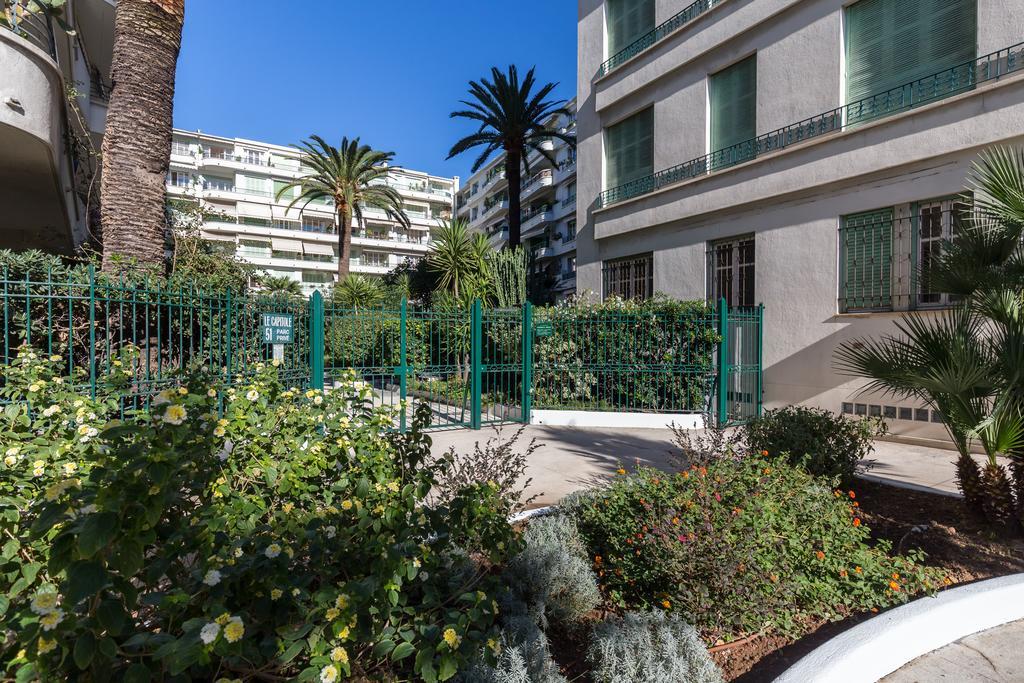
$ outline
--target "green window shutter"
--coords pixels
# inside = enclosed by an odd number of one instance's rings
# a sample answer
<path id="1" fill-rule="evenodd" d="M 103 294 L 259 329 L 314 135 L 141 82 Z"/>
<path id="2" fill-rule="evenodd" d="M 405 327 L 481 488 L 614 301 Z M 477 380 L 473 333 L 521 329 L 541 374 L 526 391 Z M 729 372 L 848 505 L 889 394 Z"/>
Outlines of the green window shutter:
<path id="1" fill-rule="evenodd" d="M 840 237 L 840 311 L 892 309 L 891 281 L 892 263 L 893 208 L 887 208 L 878 210 L 843 216 Z"/>
<path id="2" fill-rule="evenodd" d="M 607 0 L 605 4 L 608 42 L 608 55 L 612 56 L 630 45 L 655 27 L 655 11 L 654 0 Z"/>
<path id="3" fill-rule="evenodd" d="M 605 134 L 607 182 L 607 188 L 613 188 L 653 174 L 654 137 L 653 132 L 653 106 L 628 118 L 608 128 Z"/>
<path id="4" fill-rule="evenodd" d="M 289 184 L 287 182 L 274 179 L 273 184 L 273 189 L 274 197 L 276 198 L 281 190 Z M 296 196 L 297 188 L 293 187 L 281 197 L 281 201 L 291 201 Z"/>
<path id="5" fill-rule="evenodd" d="M 752 139 L 756 136 L 756 53 L 730 67 L 711 76 L 709 85 L 711 104 L 711 152 L 718 151 Z"/>
<path id="6" fill-rule="evenodd" d="M 846 9 L 846 95 L 848 104 L 878 94 L 975 59 L 977 55 L 977 0 L 860 0 Z"/>

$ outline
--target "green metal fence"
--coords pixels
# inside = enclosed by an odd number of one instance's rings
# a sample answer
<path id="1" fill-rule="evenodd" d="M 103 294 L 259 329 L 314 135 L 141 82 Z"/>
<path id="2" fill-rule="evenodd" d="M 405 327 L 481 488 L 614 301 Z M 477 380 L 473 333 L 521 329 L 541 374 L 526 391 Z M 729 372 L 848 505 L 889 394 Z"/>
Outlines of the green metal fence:
<path id="1" fill-rule="evenodd" d="M 269 360 L 275 351 L 263 335 L 263 317 L 270 313 L 291 319 L 294 335 L 280 348 L 284 382 L 300 388 L 332 386 L 349 373 L 372 387 L 375 404 L 398 407 L 395 427 L 403 430 L 410 422 L 413 403 L 426 401 L 433 411 L 432 428 L 478 428 L 487 424 L 528 422 L 532 408 L 711 414 L 720 423 L 741 421 L 761 413 L 761 332 L 764 310 L 698 306 L 683 314 L 614 314 L 574 307 L 492 309 L 475 302 L 471 307 L 425 310 L 403 303 L 395 309 L 335 307 L 316 292 L 309 300 L 295 297 L 239 296 L 188 288 L 170 290 L 136 283 L 100 281 L 92 270 L 63 280 L 11 276 L 5 268 L 0 281 L 0 311 L 3 334 L 0 362 L 11 363 L 22 343 L 59 358 L 82 392 L 97 393 L 129 344 L 139 350 L 126 367 L 133 379 L 127 403 L 141 404 L 191 367 L 205 366 L 221 376 L 225 385 L 244 381 L 257 363 Z"/>

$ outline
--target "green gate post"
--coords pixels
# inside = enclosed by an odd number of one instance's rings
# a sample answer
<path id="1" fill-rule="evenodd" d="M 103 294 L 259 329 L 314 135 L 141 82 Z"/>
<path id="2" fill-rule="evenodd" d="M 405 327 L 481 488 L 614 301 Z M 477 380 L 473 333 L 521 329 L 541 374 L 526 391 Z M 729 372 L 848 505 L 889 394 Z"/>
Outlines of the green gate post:
<path id="1" fill-rule="evenodd" d="M 400 351 L 399 366 L 395 371 L 399 375 L 400 389 L 400 432 L 405 433 L 407 429 L 407 411 L 405 402 L 407 397 L 407 301 L 404 297 L 401 302 L 400 313 Z"/>
<path id="2" fill-rule="evenodd" d="M 480 299 L 475 299 L 472 306 L 471 321 L 471 427 L 474 430 L 481 430 L 482 414 L 482 306 Z"/>
<path id="3" fill-rule="evenodd" d="M 320 390 L 324 389 L 324 348 L 325 344 L 324 325 L 324 305 L 322 293 L 317 289 L 310 298 L 310 328 L 309 332 L 310 346 L 310 355 L 309 359 L 310 371 L 310 388 Z"/>
<path id="4" fill-rule="evenodd" d="M 97 392 L 96 353 L 96 292 L 95 269 L 91 263 L 88 267 L 89 289 L 89 362 L 90 396 L 95 399 Z M 28 325 L 30 328 L 30 320 Z"/>
<path id="5" fill-rule="evenodd" d="M 232 365 L 233 354 L 232 351 L 233 341 L 232 337 L 233 323 L 233 312 L 232 293 L 229 288 L 226 295 L 226 350 L 225 381 L 227 386 L 231 385 L 233 372 Z"/>
<path id="6" fill-rule="evenodd" d="M 761 417 L 763 413 L 763 337 L 764 315 L 764 303 L 758 305 L 758 332 L 757 355 L 757 417 Z"/>
<path id="7" fill-rule="evenodd" d="M 720 338 L 718 353 L 718 379 L 717 386 L 718 390 L 717 403 L 717 423 L 718 427 L 726 426 L 728 405 L 727 396 L 729 369 L 728 346 L 728 305 L 724 297 L 719 300 L 718 315 L 718 323 Z"/>
<path id="8" fill-rule="evenodd" d="M 531 419 L 533 347 L 533 312 L 531 303 L 527 301 L 523 303 L 522 314 L 522 366 L 521 382 L 522 386 L 521 409 L 521 419 L 524 424 L 529 424 Z"/>

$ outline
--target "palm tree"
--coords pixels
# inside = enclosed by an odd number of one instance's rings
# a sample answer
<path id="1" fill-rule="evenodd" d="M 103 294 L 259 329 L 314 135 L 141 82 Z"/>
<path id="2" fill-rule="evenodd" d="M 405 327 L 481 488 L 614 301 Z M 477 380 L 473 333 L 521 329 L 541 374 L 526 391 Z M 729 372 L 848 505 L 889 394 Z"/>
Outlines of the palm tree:
<path id="1" fill-rule="evenodd" d="M 111 71 L 112 88 L 102 146 L 102 167 L 100 188 L 103 270 L 112 271 L 126 257 L 144 264 L 162 265 L 165 258 L 165 187 L 170 155 L 175 76 L 184 19 L 184 0 L 119 0 L 115 12 L 113 53 Z"/>
<path id="2" fill-rule="evenodd" d="M 378 280 L 365 277 L 361 274 L 355 273 L 349 275 L 338 283 L 333 290 L 332 299 L 336 305 L 348 308 L 357 309 L 364 307 L 371 308 L 380 304 L 384 296 L 384 292 Z"/>
<path id="3" fill-rule="evenodd" d="M 544 100 L 558 84 L 549 82 L 533 92 L 536 83 L 534 74 L 535 68 L 531 68 L 520 82 L 516 66 L 510 65 L 507 74 L 496 68 L 491 68 L 491 80 L 481 77 L 480 82 L 470 81 L 469 91 L 470 99 L 460 101 L 471 109 L 452 112 L 451 118 L 464 118 L 479 122 L 479 130 L 455 143 L 448 154 L 449 159 L 470 149 L 483 146 L 483 151 L 473 164 L 472 171 L 476 172 L 496 150 L 503 150 L 505 155 L 504 164 L 509 190 L 509 246 L 513 248 L 520 244 L 520 209 L 521 172 L 529 173 L 528 152 L 537 151 L 554 166 L 555 160 L 549 151 L 542 148 L 543 142 L 558 138 L 575 147 L 575 137 L 547 127 L 553 117 L 571 113 L 562 106 L 564 100 L 552 101 Z"/>
<path id="4" fill-rule="evenodd" d="M 932 318 L 906 314 L 897 324 L 898 334 L 843 343 L 836 352 L 838 369 L 848 374 L 870 378 L 867 388 L 918 400 L 939 411 L 960 455 L 956 464 L 959 484 L 968 504 L 993 522 L 1004 525 L 1024 524 L 1024 249 L 1021 238 L 1024 233 L 1024 152 L 997 149 L 982 156 L 968 179 L 975 194 L 963 197 L 968 208 L 958 218 L 962 227 L 955 241 L 945 245 L 937 258 L 923 266 L 921 276 L 927 279 L 931 291 L 945 291 L 961 297 L 957 307 Z M 977 441 L 988 456 L 984 468 L 979 468 L 970 455 L 971 443 Z M 997 459 L 998 454 L 1010 457 L 1014 485 Z"/>
<path id="5" fill-rule="evenodd" d="M 438 285 L 444 289 L 451 290 L 455 299 L 460 299 L 460 289 L 464 291 L 467 281 L 481 276 L 486 270 L 485 257 L 490 248 L 485 237 L 482 244 L 477 238 L 484 235 L 471 235 L 466 221 L 460 217 L 443 221 L 427 256 L 427 267 L 439 275 Z"/>
<path id="6" fill-rule="evenodd" d="M 278 296 L 300 296 L 303 294 L 301 284 L 297 281 L 284 276 L 267 276 L 262 279 L 261 285 L 264 291 L 268 294 Z"/>
<path id="7" fill-rule="evenodd" d="M 311 169 L 311 173 L 282 187 L 277 194 L 277 200 L 294 188 L 299 188 L 299 194 L 288 205 L 289 210 L 301 201 L 303 210 L 310 202 L 320 199 L 329 199 L 333 201 L 338 232 L 338 283 L 342 282 L 349 274 L 351 253 L 351 236 L 353 220 L 362 223 L 362 209 L 367 206 L 382 209 L 389 218 L 408 229 L 410 222 L 403 209 L 403 201 L 398 191 L 386 184 L 389 172 L 399 168 L 390 165 L 395 153 L 375 150 L 369 146 L 360 144 L 360 139 L 343 137 L 337 149 L 314 134 L 311 139 L 296 146 L 303 154 L 302 163 Z"/>

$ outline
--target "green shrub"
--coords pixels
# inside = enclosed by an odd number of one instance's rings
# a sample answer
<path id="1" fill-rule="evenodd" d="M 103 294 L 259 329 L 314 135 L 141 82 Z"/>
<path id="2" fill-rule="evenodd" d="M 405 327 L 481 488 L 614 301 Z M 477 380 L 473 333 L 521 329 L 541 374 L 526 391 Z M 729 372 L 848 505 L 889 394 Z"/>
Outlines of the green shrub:
<path id="1" fill-rule="evenodd" d="M 533 617 L 544 626 L 548 617 L 557 622 L 576 622 L 596 607 L 602 601 L 595 576 L 586 558 L 586 550 L 573 520 L 564 514 L 531 519 L 523 536 L 524 547 L 521 553 L 511 560 L 505 575 L 516 596 L 525 603 Z"/>
<path id="2" fill-rule="evenodd" d="M 918 564 L 921 555 L 891 556 L 889 542 L 870 542 L 868 530 L 862 525 L 853 493 L 835 491 L 825 482 L 780 459 L 750 457 L 735 461 L 723 461 L 673 474 L 643 468 L 633 476 L 621 476 L 605 488 L 572 496 L 563 503 L 577 523 L 605 593 L 615 604 L 678 610 L 711 641 L 771 629 L 798 634 L 809 617 L 837 618 L 850 612 L 889 606 L 931 587 L 936 578 Z"/>
<path id="3" fill-rule="evenodd" d="M 117 398 L 80 396 L 58 372 L 59 363 L 25 349 L 16 363 L 3 369 L 7 392 L 20 391 L 24 402 L 7 405 L 0 419 L 0 449 L 5 454 L 0 482 L 0 514 L 9 533 L 0 557 L 1 668 L 21 680 L 280 679 L 331 681 L 342 675 L 446 680 L 498 635 L 495 620 L 502 586 L 485 565 L 469 564 L 463 546 L 497 564 L 519 550 L 516 535 L 499 510 L 495 489 L 479 484 L 433 508 L 424 503 L 446 461 L 429 460 L 429 439 L 422 433 L 430 408 L 421 405 L 408 435 L 391 433 L 392 412 L 369 407 L 370 388 L 348 379 L 340 388 L 325 392 L 283 388 L 272 365 L 262 366 L 245 387 L 222 391 L 201 373 L 161 392 L 148 412 L 119 416 Z"/>
<path id="4" fill-rule="evenodd" d="M 787 454 L 791 463 L 801 465 L 812 474 L 831 478 L 838 477 L 847 483 L 851 482 L 855 474 L 866 467 L 860 463 L 873 451 L 873 439 L 885 432 L 884 422 L 873 419 L 851 419 L 821 409 L 798 406 L 790 406 L 780 409 L 767 411 L 744 428 L 748 448 L 756 452 L 767 451 L 771 454 Z"/>
<path id="5" fill-rule="evenodd" d="M 722 683 L 722 676 L 695 629 L 677 616 L 658 611 L 628 612 L 621 618 L 612 618 L 598 625 L 594 630 L 587 655 L 592 667 L 592 676 L 595 683 Z"/>
<path id="6" fill-rule="evenodd" d="M 464 683 L 566 683 L 566 678 L 561 675 L 557 663 L 552 659 L 546 637 L 532 618 L 524 615 L 503 619 L 505 623 L 495 649 L 499 652 L 496 663 L 489 664 L 481 659 L 475 662 L 460 678 Z"/>

